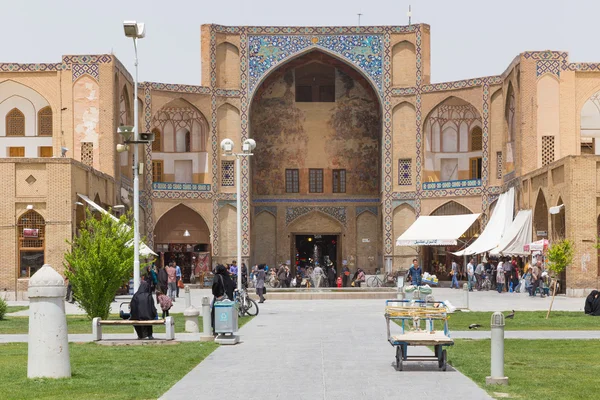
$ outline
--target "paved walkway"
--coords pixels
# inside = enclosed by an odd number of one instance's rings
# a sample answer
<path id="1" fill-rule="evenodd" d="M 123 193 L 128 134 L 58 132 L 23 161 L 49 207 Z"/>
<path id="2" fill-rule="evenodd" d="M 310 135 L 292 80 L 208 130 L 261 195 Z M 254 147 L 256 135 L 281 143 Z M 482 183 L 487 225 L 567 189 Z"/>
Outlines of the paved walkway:
<path id="1" fill-rule="evenodd" d="M 243 343 L 235 346 L 221 346 L 163 395 L 163 399 L 189 399 L 239 398 L 267 400 L 272 399 L 321 399 L 325 400 L 344 399 L 396 399 L 400 396 L 408 398 L 447 399 L 491 399 L 488 395 L 468 378 L 450 368 L 442 373 L 434 362 L 406 363 L 403 373 L 394 369 L 394 348 L 387 343 L 382 301 L 347 300 L 342 301 L 268 301 L 262 305 L 259 316 L 245 325 L 241 332 Z M 411 348 L 411 354 L 432 354 L 425 348 Z M 228 384 L 219 384 L 225 376 Z M 399 328 L 392 326 L 394 332 Z"/>

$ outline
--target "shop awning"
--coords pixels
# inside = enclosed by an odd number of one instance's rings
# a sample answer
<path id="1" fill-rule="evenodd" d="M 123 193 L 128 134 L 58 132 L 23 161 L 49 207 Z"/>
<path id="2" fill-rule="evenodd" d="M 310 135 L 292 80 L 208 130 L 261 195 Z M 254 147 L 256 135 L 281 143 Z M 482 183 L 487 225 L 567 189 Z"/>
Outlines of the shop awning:
<path id="1" fill-rule="evenodd" d="M 501 194 L 497 201 L 496 205 L 490 218 L 484 230 L 476 240 L 466 248 L 453 254 L 459 256 L 481 254 L 497 247 L 500 243 L 503 236 L 508 229 L 512 222 L 512 218 L 514 213 L 514 188 L 510 188 L 507 192 Z"/>
<path id="2" fill-rule="evenodd" d="M 490 251 L 490 255 L 523 255 L 528 253 L 524 251 L 524 246 L 531 241 L 532 233 L 532 210 L 522 210 L 521 209 L 503 237 L 499 245 Z"/>
<path id="3" fill-rule="evenodd" d="M 531 243 L 528 243 L 523 246 L 523 249 L 527 254 L 534 251 L 543 251 L 547 250 L 549 245 L 549 241 L 546 239 L 542 239 Z"/>
<path id="4" fill-rule="evenodd" d="M 397 238 L 396 246 L 449 246 L 456 245 L 457 241 L 472 224 L 476 221 L 480 214 L 465 214 L 461 215 L 441 216 L 420 216 L 401 236 Z"/>
<path id="5" fill-rule="evenodd" d="M 104 214 L 108 214 L 114 221 L 119 221 L 119 219 L 113 215 L 96 203 L 90 199 L 85 195 L 77 193 L 77 195 L 95 210 Z M 144 257 L 153 256 L 159 256 L 154 252 L 144 243 L 140 242 L 139 250 L 140 256 Z M 133 241 L 127 244 L 129 246 L 133 246 Z M 131 229 L 128 225 L 126 229 Z"/>

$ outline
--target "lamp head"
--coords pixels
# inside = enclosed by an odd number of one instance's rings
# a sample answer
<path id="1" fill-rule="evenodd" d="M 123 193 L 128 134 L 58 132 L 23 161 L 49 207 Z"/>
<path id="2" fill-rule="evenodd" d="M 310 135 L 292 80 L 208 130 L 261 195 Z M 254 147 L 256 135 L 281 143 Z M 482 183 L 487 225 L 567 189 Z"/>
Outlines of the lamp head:
<path id="1" fill-rule="evenodd" d="M 118 134 L 122 135 L 125 141 L 129 141 L 134 132 L 134 127 L 132 126 L 127 126 L 123 125 L 118 127 L 117 132 Z"/>
<path id="2" fill-rule="evenodd" d="M 256 146 L 256 142 L 252 139 L 247 139 L 243 142 L 242 147 L 242 151 L 247 154 L 249 154 L 254 150 Z"/>
<path id="3" fill-rule="evenodd" d="M 233 149 L 234 143 L 231 139 L 225 138 L 227 139 L 223 139 L 221 143 L 221 148 L 225 154 L 225 155 L 229 156 L 233 154 Z"/>
<path id="4" fill-rule="evenodd" d="M 129 150 L 129 146 L 128 145 L 118 144 L 116 147 L 116 149 L 117 153 L 121 153 Z"/>
<path id="5" fill-rule="evenodd" d="M 61 147 L 61 157 L 64 157 L 62 158 L 66 157 L 66 154 L 69 149 L 65 147 Z"/>
<path id="6" fill-rule="evenodd" d="M 138 23 L 135 21 L 124 21 L 123 25 L 124 31 L 126 37 L 130 37 L 136 39 L 145 37 L 145 23 Z"/>

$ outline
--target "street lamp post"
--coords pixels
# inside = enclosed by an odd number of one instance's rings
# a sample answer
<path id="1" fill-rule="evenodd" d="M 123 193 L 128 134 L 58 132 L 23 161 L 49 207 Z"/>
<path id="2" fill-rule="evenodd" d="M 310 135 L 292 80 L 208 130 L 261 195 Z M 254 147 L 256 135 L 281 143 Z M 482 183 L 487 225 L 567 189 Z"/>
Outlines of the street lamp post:
<path id="1" fill-rule="evenodd" d="M 137 40 L 145 37 L 145 27 L 143 23 L 138 23 L 134 21 L 125 21 L 123 24 L 125 36 L 133 39 L 135 55 L 134 66 L 135 64 L 134 93 L 134 121 L 133 140 L 134 144 L 133 155 L 133 184 L 134 198 L 133 202 L 134 214 L 134 277 L 134 294 L 140 285 L 140 271 L 139 248 L 140 242 L 139 225 L 139 154 L 138 143 L 134 143 L 139 141 L 138 110 L 138 67 Z"/>
<path id="2" fill-rule="evenodd" d="M 237 225 L 237 266 L 238 270 L 237 277 L 237 288 L 239 292 L 242 287 L 242 279 L 241 275 L 242 259 L 241 242 L 242 244 L 241 219 L 241 158 L 252 156 L 252 152 L 256 146 L 256 142 L 252 139 L 246 139 L 242 145 L 242 153 L 234 153 L 233 150 L 234 142 L 229 139 L 224 139 L 221 143 L 221 147 L 224 153 L 223 156 L 235 156 L 236 158 L 235 168 L 236 176 L 236 203 L 237 211 L 236 209 Z"/>

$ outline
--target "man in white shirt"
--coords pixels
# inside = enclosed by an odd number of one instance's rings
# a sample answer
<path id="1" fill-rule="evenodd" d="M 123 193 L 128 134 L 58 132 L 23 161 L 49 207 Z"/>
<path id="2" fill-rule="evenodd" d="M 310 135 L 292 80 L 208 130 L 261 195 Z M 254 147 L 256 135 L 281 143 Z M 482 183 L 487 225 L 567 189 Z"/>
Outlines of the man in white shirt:
<path id="1" fill-rule="evenodd" d="M 473 289 L 473 283 L 475 279 L 474 274 L 475 267 L 474 266 L 475 260 L 471 259 L 467 266 L 468 289 L 470 291 L 474 290 Z"/>

